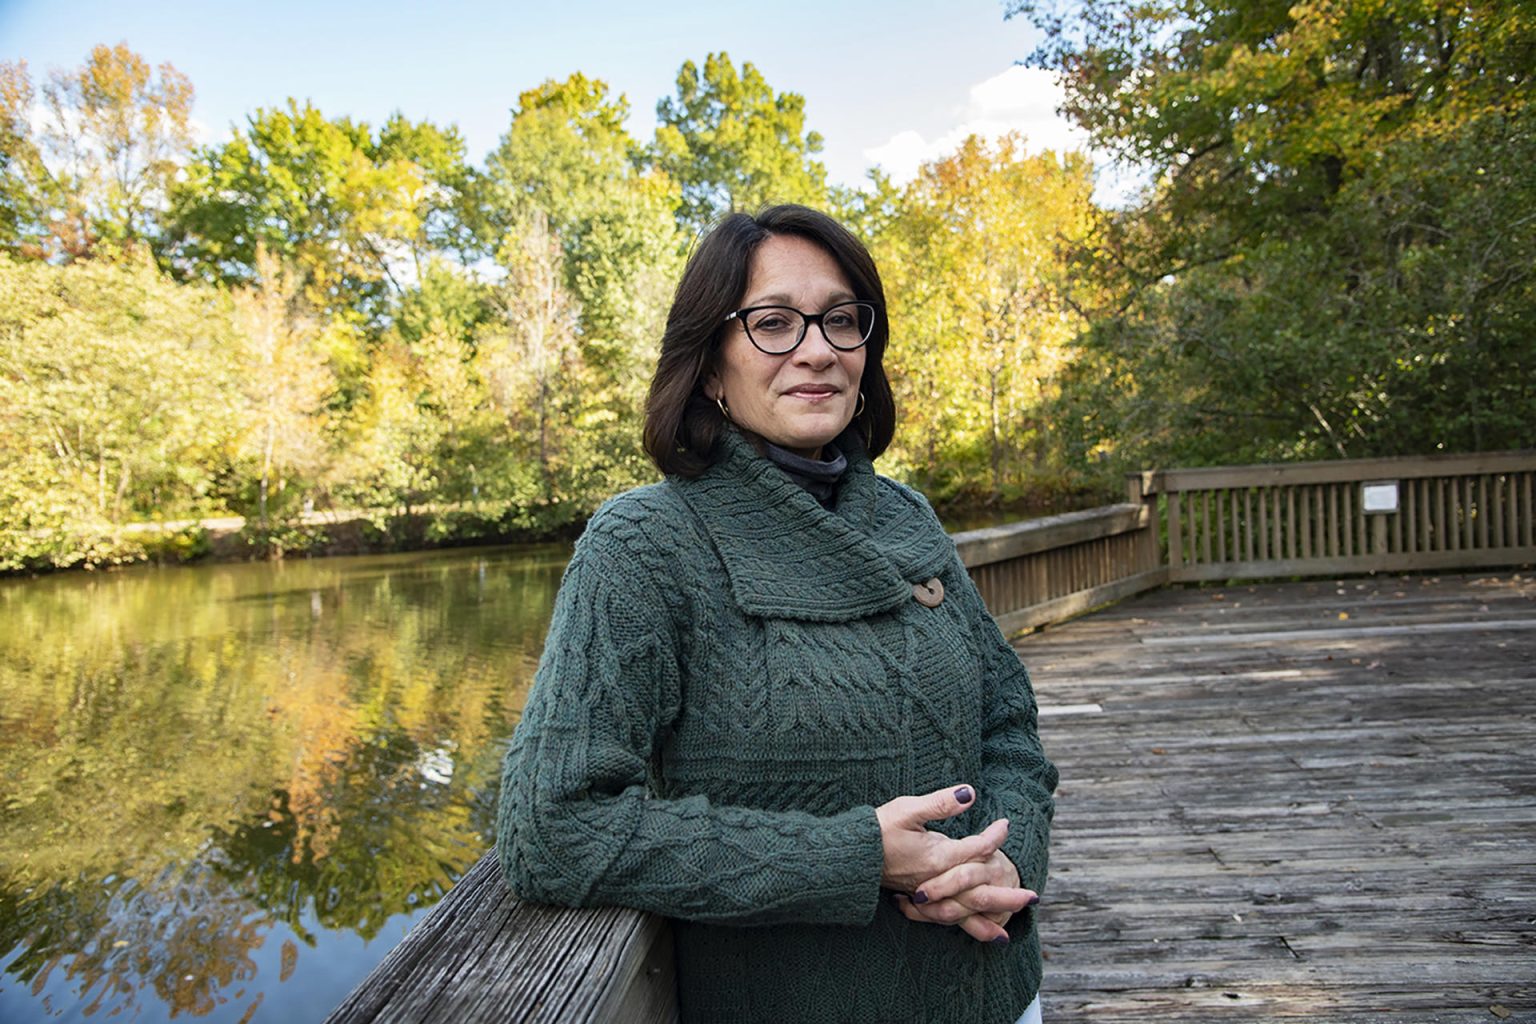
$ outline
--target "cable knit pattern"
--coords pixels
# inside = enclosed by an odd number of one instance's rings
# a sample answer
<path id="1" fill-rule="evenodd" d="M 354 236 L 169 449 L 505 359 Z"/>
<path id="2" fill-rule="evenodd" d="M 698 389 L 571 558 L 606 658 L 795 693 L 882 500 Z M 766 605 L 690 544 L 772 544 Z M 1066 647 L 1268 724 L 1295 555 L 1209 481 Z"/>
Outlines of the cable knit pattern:
<path id="1" fill-rule="evenodd" d="M 874 805 L 963 781 L 978 786 L 976 807 L 936 828 L 959 837 L 1003 815 L 1013 822 L 1005 849 L 1028 888 L 1043 888 L 1056 775 L 1036 737 L 1036 708 L 1027 673 L 996 628 L 932 511 L 918 493 L 878 476 L 851 433 L 838 440 L 850 463 L 831 512 L 733 433 L 723 460 L 698 480 L 673 479 L 618 496 L 594 516 L 566 572 L 533 691 L 506 758 L 498 827 L 499 855 L 511 886 L 528 899 L 570 905 L 626 905 L 674 917 L 684 1022 L 1013 1022 L 1037 993 L 1042 968 L 1032 913 L 1014 916 L 1009 946 L 979 944 L 954 927 L 911 923 L 880 897 L 881 845 Z M 911 584 L 939 576 L 947 597 L 934 609 L 916 602 Z"/>

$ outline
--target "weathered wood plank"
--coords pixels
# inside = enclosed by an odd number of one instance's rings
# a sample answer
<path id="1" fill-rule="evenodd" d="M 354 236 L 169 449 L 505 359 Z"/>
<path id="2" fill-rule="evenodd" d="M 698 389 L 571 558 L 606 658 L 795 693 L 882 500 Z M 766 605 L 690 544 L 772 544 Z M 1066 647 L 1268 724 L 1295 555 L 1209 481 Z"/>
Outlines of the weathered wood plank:
<path id="1" fill-rule="evenodd" d="M 661 919 L 628 909 L 569 910 L 521 902 L 507 889 L 493 853 L 487 855 L 415 926 L 407 936 L 326 1019 L 327 1023 L 482 1021 L 515 1022 L 602 1022 L 618 1020 L 662 1024 L 675 1018 L 675 982 L 670 931 Z"/>
<path id="2" fill-rule="evenodd" d="M 1102 713 L 1042 718 L 1042 741 L 1062 772 L 1049 883 L 1039 912 L 1046 960 L 1046 1017 L 1062 1024 L 1157 1020 L 1496 1020 L 1494 1005 L 1520 1021 L 1536 1018 L 1536 776 L 1526 758 L 1536 745 L 1536 579 L 1510 574 L 1158 590 L 1017 641 L 1043 705 L 1095 702 Z"/>

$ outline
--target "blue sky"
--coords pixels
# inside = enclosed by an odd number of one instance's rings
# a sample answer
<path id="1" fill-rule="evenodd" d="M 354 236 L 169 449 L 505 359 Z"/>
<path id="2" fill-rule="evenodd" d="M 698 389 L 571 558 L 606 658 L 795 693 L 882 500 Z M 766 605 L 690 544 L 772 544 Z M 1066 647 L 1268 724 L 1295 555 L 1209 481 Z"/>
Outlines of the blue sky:
<path id="1" fill-rule="evenodd" d="M 364 4 L 267 0 L 234 4 L 223 0 L 0 0 L 0 60 L 26 59 L 35 81 L 52 68 L 76 68 L 94 44 L 124 41 L 153 64 L 168 61 L 189 77 L 197 93 L 194 115 L 211 141 L 221 139 L 255 107 L 281 105 L 288 96 L 310 100 L 327 116 L 347 115 L 377 124 L 393 111 L 459 126 L 477 165 L 495 145 L 522 90 L 578 70 L 605 81 L 630 101 L 632 134 L 649 141 L 657 100 L 672 94 L 679 65 L 721 50 L 757 65 L 774 87 L 806 96 L 808 125 L 825 136 L 824 160 L 834 181 L 856 185 L 875 161 L 905 180 L 919 161 L 949 151 L 967 131 L 1024 130 L 1033 142 L 1057 148 L 1072 144 L 1053 108 L 1060 101 L 1049 75 L 1013 66 L 1032 49 L 1037 33 L 1024 19 L 1004 20 L 1002 0 L 803 0 L 652 3 L 458 0 L 432 4 L 385 0 Z"/>

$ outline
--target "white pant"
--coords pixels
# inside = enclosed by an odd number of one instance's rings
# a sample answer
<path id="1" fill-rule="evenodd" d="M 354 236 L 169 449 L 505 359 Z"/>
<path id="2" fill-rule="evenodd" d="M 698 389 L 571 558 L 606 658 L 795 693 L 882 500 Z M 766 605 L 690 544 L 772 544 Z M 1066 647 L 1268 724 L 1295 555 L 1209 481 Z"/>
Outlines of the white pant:
<path id="1" fill-rule="evenodd" d="M 1038 994 L 1015 1024 L 1042 1024 L 1042 1013 L 1040 999 Z"/>

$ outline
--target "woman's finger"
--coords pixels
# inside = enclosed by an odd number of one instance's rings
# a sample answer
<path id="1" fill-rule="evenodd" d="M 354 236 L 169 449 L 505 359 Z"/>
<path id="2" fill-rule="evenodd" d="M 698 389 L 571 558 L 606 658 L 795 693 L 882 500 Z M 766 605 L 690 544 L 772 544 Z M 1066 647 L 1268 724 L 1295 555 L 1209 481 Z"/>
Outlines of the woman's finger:
<path id="1" fill-rule="evenodd" d="M 902 827 L 918 829 L 924 827 L 928 822 L 948 819 L 968 809 L 975 800 L 975 789 L 967 783 L 941 789 L 922 796 L 899 796 L 876 809 L 883 825 L 888 822 Z"/>
<path id="2" fill-rule="evenodd" d="M 1005 819 L 999 819 L 988 826 L 982 832 L 953 841 L 954 847 L 945 851 L 948 860 L 935 875 L 956 865 L 970 861 L 984 861 L 1000 848 L 1007 837 L 1009 822 Z"/>
<path id="3" fill-rule="evenodd" d="M 1009 940 L 1008 934 L 1004 928 L 988 919 L 983 915 L 971 915 L 959 922 L 959 927 L 974 939 L 981 942 L 1004 944 Z"/>
<path id="4" fill-rule="evenodd" d="M 1012 887 L 988 885 L 979 885 L 941 902 L 954 903 L 973 913 L 1018 913 L 1040 901 L 1038 895 L 1030 890 Z"/>
<path id="5" fill-rule="evenodd" d="M 915 901 L 920 904 L 932 900 L 945 899 L 976 886 L 1002 884 L 1007 876 L 994 865 L 995 855 L 984 861 L 969 861 L 955 866 L 918 886 L 913 893 Z"/>
<path id="6" fill-rule="evenodd" d="M 914 922 L 942 926 L 948 925 L 956 926 L 978 941 L 991 942 L 1007 939 L 1007 933 L 1003 926 L 1008 918 L 998 920 L 989 915 L 964 912 L 952 920 L 942 920 L 932 916 L 936 912 L 944 913 L 947 918 L 957 904 L 948 900 L 942 905 L 933 908 L 915 905 L 903 894 L 894 894 L 894 902 L 903 915 Z"/>

